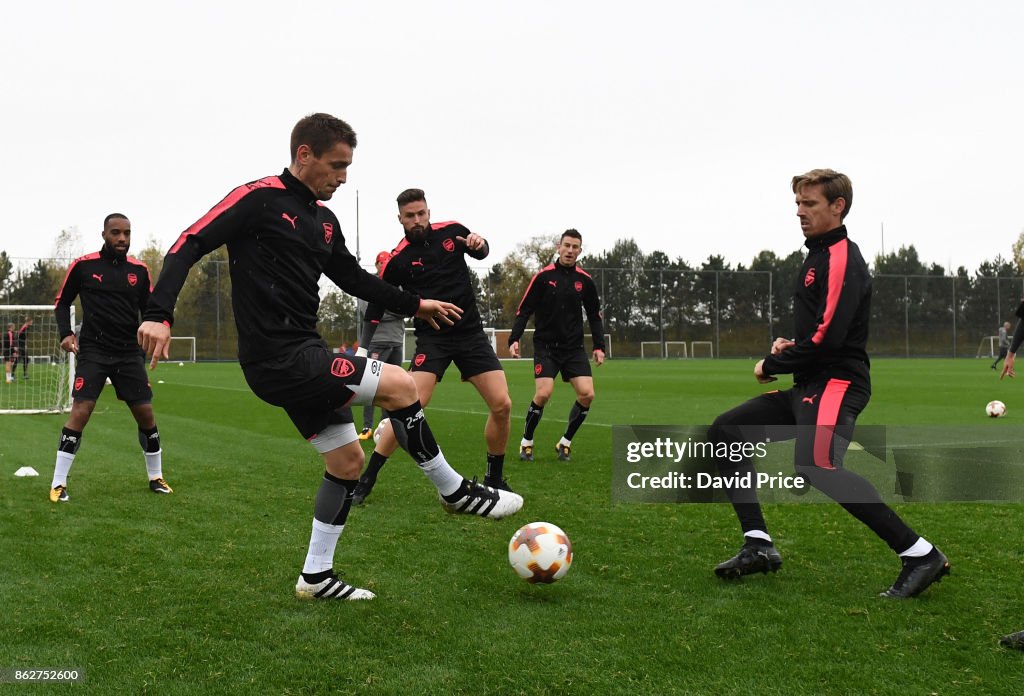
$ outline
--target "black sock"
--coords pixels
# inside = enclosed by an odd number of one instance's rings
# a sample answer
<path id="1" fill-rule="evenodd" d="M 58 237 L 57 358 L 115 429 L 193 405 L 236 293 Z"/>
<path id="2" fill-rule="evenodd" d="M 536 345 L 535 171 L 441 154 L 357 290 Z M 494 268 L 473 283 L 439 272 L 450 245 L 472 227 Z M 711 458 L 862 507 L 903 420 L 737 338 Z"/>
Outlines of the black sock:
<path id="1" fill-rule="evenodd" d="M 534 432 L 542 417 L 544 408 L 531 401 L 526 414 L 526 422 L 523 439 L 532 441 L 534 438 Z"/>
<path id="2" fill-rule="evenodd" d="M 62 451 L 72 455 L 76 454 L 80 446 L 82 437 L 82 432 L 63 427 L 61 433 L 58 445 L 58 451 Z"/>
<path id="3" fill-rule="evenodd" d="M 495 454 L 487 453 L 487 468 L 486 479 L 495 482 L 500 482 L 502 477 L 505 454 Z"/>
<path id="4" fill-rule="evenodd" d="M 423 464 L 433 459 L 440 454 L 440 449 L 425 418 L 421 404 L 418 400 L 408 406 L 388 413 L 398 442 L 411 455 L 418 464 Z"/>
<path id="5" fill-rule="evenodd" d="M 566 440 L 571 441 L 581 425 L 582 425 L 586 417 L 589 412 L 589 408 L 583 406 L 576 400 L 570 412 L 567 428 L 564 436 Z"/>
<path id="6" fill-rule="evenodd" d="M 138 439 L 144 453 L 152 454 L 161 451 L 159 431 L 155 425 L 150 429 L 138 428 Z"/>
<path id="7" fill-rule="evenodd" d="M 360 479 L 364 479 L 375 482 L 380 471 L 387 461 L 387 457 L 375 451 L 371 455 L 370 459 L 364 472 Z"/>
<path id="8" fill-rule="evenodd" d="M 314 518 L 324 524 L 339 525 L 344 523 L 351 505 L 352 495 L 356 482 L 344 480 L 334 476 L 325 470 L 323 479 L 316 495 L 314 511 Z"/>

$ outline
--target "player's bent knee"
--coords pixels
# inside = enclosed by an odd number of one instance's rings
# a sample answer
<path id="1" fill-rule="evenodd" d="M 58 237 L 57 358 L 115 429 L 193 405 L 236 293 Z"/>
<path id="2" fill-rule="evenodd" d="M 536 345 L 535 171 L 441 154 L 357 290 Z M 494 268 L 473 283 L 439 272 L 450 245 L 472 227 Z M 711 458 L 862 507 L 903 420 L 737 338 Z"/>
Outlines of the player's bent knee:
<path id="1" fill-rule="evenodd" d="M 410 405 L 418 399 L 418 393 L 415 381 L 408 372 L 398 367 L 385 364 L 374 400 L 374 404 L 389 410 L 394 410 Z"/>

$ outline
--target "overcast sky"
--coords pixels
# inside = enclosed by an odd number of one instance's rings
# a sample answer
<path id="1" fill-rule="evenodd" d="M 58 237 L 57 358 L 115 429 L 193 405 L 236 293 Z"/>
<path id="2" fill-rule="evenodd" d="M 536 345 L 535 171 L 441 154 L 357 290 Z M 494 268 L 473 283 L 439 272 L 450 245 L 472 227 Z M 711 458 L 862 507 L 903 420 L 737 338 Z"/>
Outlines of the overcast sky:
<path id="1" fill-rule="evenodd" d="M 584 249 L 603 250 L 625 237 L 696 264 L 714 253 L 746 265 L 761 248 L 787 255 L 803 243 L 788 182 L 793 174 L 828 166 L 849 174 L 856 192 L 847 225 L 869 259 L 884 250 L 914 244 L 925 261 L 974 269 L 980 261 L 1009 253 L 1024 225 L 1024 93 L 1024 4 L 1018 0 L 810 3 L 752 0 L 733 2 L 514 2 L 295 2 L 201 0 L 168 3 L 60 1 L 6 5 L 0 29 L 2 248 L 15 257 L 50 256 L 60 229 L 78 227 L 81 253 L 96 250 L 104 214 L 120 210 L 132 219 L 135 251 L 154 238 L 163 249 L 233 187 L 287 167 L 289 131 L 298 117 L 317 110 L 349 120 L 360 136 L 348 184 L 329 204 L 341 220 L 349 247 L 355 252 L 357 189 L 362 259 L 399 241 L 394 197 L 407 186 L 425 188 L 434 221 L 457 220 L 489 239 L 496 262 L 527 237 L 576 227 L 584 234 Z"/>

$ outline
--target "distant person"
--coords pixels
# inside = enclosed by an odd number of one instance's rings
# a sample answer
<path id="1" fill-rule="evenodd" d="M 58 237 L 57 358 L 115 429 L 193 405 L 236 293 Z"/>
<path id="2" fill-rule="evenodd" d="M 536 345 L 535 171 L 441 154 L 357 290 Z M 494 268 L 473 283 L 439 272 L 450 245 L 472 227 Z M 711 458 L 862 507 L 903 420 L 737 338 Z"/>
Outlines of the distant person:
<path id="1" fill-rule="evenodd" d="M 55 313 L 62 351 L 77 354 L 72 395 L 72 409 L 60 435 L 50 493 L 51 502 L 69 502 L 68 476 L 82 442 L 83 432 L 108 379 L 113 386 L 118 399 L 126 403 L 138 426 L 138 440 L 143 451 L 150 490 L 161 495 L 174 492 L 163 477 L 161 441 L 152 404 L 153 395 L 136 334 L 152 288 L 149 270 L 144 263 L 128 255 L 131 239 L 131 223 L 122 213 L 112 213 L 105 218 L 101 235 L 104 243 L 100 251 L 76 259 L 71 265 L 56 299 Z M 79 336 L 74 335 L 70 321 L 70 311 L 76 297 L 80 298 L 84 315 Z"/>
<path id="2" fill-rule="evenodd" d="M 360 343 L 363 347 L 357 353 L 367 357 L 400 367 L 402 363 L 405 329 L 405 317 L 391 312 L 386 312 L 377 324 L 371 344 L 366 344 L 366 336 L 361 336 Z M 374 425 L 374 406 L 370 404 L 363 408 L 363 426 L 359 436 L 360 440 L 370 440 Z M 389 251 L 380 251 L 375 258 L 375 268 L 379 277 L 390 256 Z M 364 318 L 368 304 L 364 299 L 357 302 L 357 315 Z M 359 505 L 362 501 L 357 487 L 355 504 Z M 382 411 L 381 419 L 386 418 L 386 411 Z M 364 322 L 360 320 L 361 328 Z"/>
<path id="3" fill-rule="evenodd" d="M 23 378 L 28 381 L 29 354 L 28 356 L 28 334 L 30 329 L 33 324 L 33 318 L 26 316 L 17 336 L 18 356 L 18 361 L 22 364 Z M 16 372 L 16 365 L 12 372 Z"/>
<path id="4" fill-rule="evenodd" d="M 347 248 L 336 215 L 324 205 L 345 181 L 357 141 L 355 131 L 343 120 L 319 112 L 302 118 L 293 128 L 290 145 L 291 163 L 282 173 L 241 185 L 181 234 L 168 253 L 138 334 L 154 368 L 160 358 L 166 359 L 175 304 L 192 266 L 204 256 L 227 244 L 231 260 L 232 300 L 238 334 L 239 362 L 248 385 L 261 400 L 284 409 L 300 434 L 323 458 L 325 471 L 315 500 L 311 533 L 305 561 L 294 588 L 298 599 L 370 600 L 376 594 L 343 581 L 334 568 L 335 551 L 351 508 L 353 492 L 364 460 L 349 405 L 373 403 L 387 409 L 401 443 L 434 486 L 448 511 L 498 519 L 517 512 L 524 502 L 519 495 L 491 490 L 461 476 L 446 461 L 426 420 L 413 381 L 405 371 L 379 361 L 334 354 L 316 330 L 320 299 L 318 282 L 322 274 L 347 292 L 403 314 L 415 315 L 432 330 L 457 319 L 461 311 L 456 305 L 403 292 L 362 269 Z"/>
<path id="5" fill-rule="evenodd" d="M 794 338 L 776 338 L 768 355 L 756 363 L 753 376 L 762 384 L 773 382 L 778 374 L 793 374 L 793 388 L 769 391 L 717 417 L 708 432 L 709 442 L 728 445 L 728 452 L 737 452 L 742 445 L 780 437 L 775 425 L 795 430 L 795 470 L 803 479 L 826 494 L 885 541 L 901 560 L 902 568 L 893 585 L 880 594 L 893 598 L 913 598 L 949 572 L 950 566 L 943 552 L 916 533 L 884 502 L 870 482 L 842 466 L 857 418 L 870 399 L 869 357 L 866 351 L 871 295 L 871 278 L 858 246 L 850 240 L 843 222 L 852 205 L 852 184 L 847 176 L 829 169 L 816 169 L 791 179 L 798 215 L 808 253 L 794 285 Z M 714 568 L 718 577 L 727 578 L 779 570 L 783 561 L 775 548 L 754 489 L 726 489 L 742 528 L 744 542 L 738 554 Z M 717 462 L 721 473 L 728 477 L 754 475 L 750 456 L 738 462 L 723 458 Z"/>
<path id="6" fill-rule="evenodd" d="M 496 490 L 511 491 L 503 475 L 504 457 L 510 431 L 511 402 L 505 374 L 492 345 L 484 332 L 466 257 L 481 260 L 487 257 L 490 247 L 484 238 L 456 222 L 431 223 L 424 192 L 419 189 L 407 189 L 397 196 L 398 219 L 404 230 L 404 237 L 383 269 L 382 278 L 390 283 L 415 293 L 443 298 L 463 308 L 465 314 L 457 321 L 435 333 L 423 321 L 414 321 L 416 344 L 410 370 L 424 408 L 428 405 L 435 389 L 452 363 L 459 369 L 462 380 L 470 382 L 481 396 L 489 411 L 484 428 L 487 468 L 483 485 Z M 396 447 L 393 435 L 385 422 L 381 435 L 361 480 L 359 492 L 364 499 L 369 494 L 382 467 Z M 363 341 L 374 341 L 374 323 L 383 317 L 383 308 L 370 303 L 363 332 Z"/>
<path id="7" fill-rule="evenodd" d="M 1010 346 L 1010 339 L 1009 332 L 1011 328 L 1011 323 L 1007 321 L 1000 328 L 998 333 L 999 339 L 999 352 L 998 356 L 991 366 L 991 370 L 996 370 L 998 363 L 1006 357 Z"/>
<path id="8" fill-rule="evenodd" d="M 555 377 L 561 372 L 562 380 L 571 384 L 577 397 L 570 411 L 566 430 L 554 448 L 557 458 L 563 461 L 570 461 L 572 440 L 587 416 L 595 394 L 592 373 L 584 346 L 583 315 L 585 310 L 590 326 L 593 343 L 593 360 L 599 367 L 605 360 L 604 328 L 597 288 L 591 277 L 575 263 L 582 250 L 582 236 L 576 229 L 569 229 L 562 234 L 557 250 L 557 259 L 532 277 L 517 310 L 516 318 L 508 339 L 509 353 L 514 358 L 521 358 L 520 341 L 530 316 L 536 313 L 534 341 L 533 372 L 535 379 L 535 395 L 527 410 L 525 427 L 520 446 L 520 460 L 534 461 L 534 432 L 542 417 L 544 408 L 552 395 Z"/>
<path id="9" fill-rule="evenodd" d="M 0 358 L 4 363 L 6 384 L 14 382 L 13 367 L 17 358 L 17 348 L 15 328 L 15 323 L 9 323 L 6 330 L 3 335 Z"/>
<path id="10" fill-rule="evenodd" d="M 1024 299 L 1016 310 L 1016 315 L 1019 319 L 1010 343 L 1005 354 L 1005 360 L 1000 378 L 1008 377 L 1015 378 L 1015 356 L 1020 346 L 1024 341 Z M 1000 641 L 1001 646 L 1024 651 L 1024 630 L 1005 635 Z"/>

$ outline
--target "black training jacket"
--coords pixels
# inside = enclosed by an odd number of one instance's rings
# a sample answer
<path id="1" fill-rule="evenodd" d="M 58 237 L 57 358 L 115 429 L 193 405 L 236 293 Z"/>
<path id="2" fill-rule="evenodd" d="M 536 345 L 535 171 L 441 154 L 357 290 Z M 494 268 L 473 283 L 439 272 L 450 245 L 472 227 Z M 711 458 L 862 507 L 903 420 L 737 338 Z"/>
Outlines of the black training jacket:
<path id="1" fill-rule="evenodd" d="M 469 269 L 465 260 L 465 255 L 481 261 L 489 254 L 489 247 L 486 243 L 479 251 L 471 251 L 459 237 L 466 239 L 471 232 L 458 222 L 432 223 L 425 239 L 416 241 L 403 238 L 382 270 L 381 276 L 385 281 L 426 298 L 452 302 L 463 310 L 462 317 L 451 326 L 440 322 L 440 331 L 436 331 L 420 319 L 414 319 L 414 327 L 418 336 L 424 330 L 442 334 L 454 334 L 482 329 L 482 322 L 477 306 Z M 384 307 L 372 302 L 367 308 L 365 320 L 369 323 L 381 320 Z"/>
<path id="2" fill-rule="evenodd" d="M 557 261 L 550 264 L 533 276 L 517 309 L 515 321 L 508 339 L 509 345 L 521 338 L 531 315 L 536 314 L 534 342 L 537 346 L 552 348 L 578 348 L 583 346 L 583 309 L 585 311 L 590 325 L 594 348 L 605 352 L 604 330 L 598 292 L 592 277 L 575 264 L 567 268 Z"/>
<path id="3" fill-rule="evenodd" d="M 318 340 L 317 315 L 320 299 L 318 282 L 322 273 L 347 293 L 381 305 L 403 315 L 413 315 L 419 306 L 419 297 L 399 290 L 361 268 L 346 246 L 337 217 L 317 199 L 311 190 L 286 169 L 281 175 L 263 178 L 236 188 L 180 236 L 165 257 L 163 268 L 145 314 L 145 320 L 172 323 L 175 303 L 189 271 L 201 257 L 226 244 L 229 256 L 233 306 L 239 341 L 239 358 L 242 365 L 280 356 L 312 340 Z"/>
<path id="4" fill-rule="evenodd" d="M 845 226 L 841 226 L 824 234 L 807 240 L 808 253 L 798 277 L 794 294 L 794 338 L 796 345 L 775 356 L 766 356 L 763 366 L 765 375 L 793 373 L 795 383 L 803 383 L 828 372 L 838 370 L 846 374 L 869 379 L 869 361 L 866 349 L 870 316 L 871 280 L 867 266 L 857 245 L 849 240 Z"/>
<path id="5" fill-rule="evenodd" d="M 148 266 L 131 256 L 117 254 L 105 244 L 100 251 L 73 260 L 56 298 L 55 311 L 57 326 L 61 340 L 74 333 L 70 318 L 70 309 L 76 297 L 80 297 L 83 313 L 78 339 L 80 352 L 87 355 L 93 352 L 114 355 L 128 355 L 141 353 L 137 337 L 140 314 L 145 311 L 151 291 L 151 280 Z"/>

